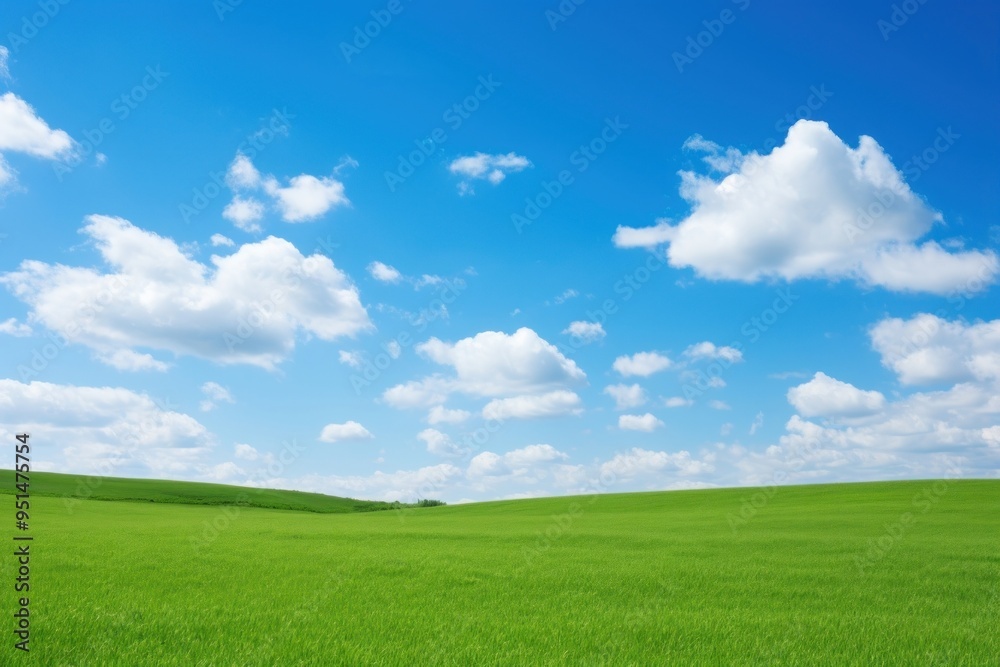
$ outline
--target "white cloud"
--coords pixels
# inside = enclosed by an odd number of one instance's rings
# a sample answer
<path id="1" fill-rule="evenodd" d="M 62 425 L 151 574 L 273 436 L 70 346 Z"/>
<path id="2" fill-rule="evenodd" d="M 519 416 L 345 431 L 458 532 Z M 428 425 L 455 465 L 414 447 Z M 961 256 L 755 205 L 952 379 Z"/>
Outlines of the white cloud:
<path id="1" fill-rule="evenodd" d="M 357 290 L 348 277 L 323 255 L 302 256 L 290 242 L 274 237 L 243 246 L 226 257 L 213 256 L 209 267 L 187 257 L 174 241 L 136 227 L 124 219 L 91 215 L 82 231 L 92 239 L 111 272 L 24 260 L 17 271 L 0 275 L 0 282 L 31 307 L 31 319 L 111 359 L 118 351 L 144 347 L 204 358 L 223 364 L 251 364 L 270 369 L 293 353 L 298 332 L 328 341 L 372 328 Z"/>
<path id="2" fill-rule="evenodd" d="M 0 379 L 0 436 L 12 442 L 14 433 L 30 432 L 34 441 L 45 444 L 53 461 L 60 462 L 48 468 L 62 472 L 123 476 L 171 476 L 194 471 L 213 446 L 212 436 L 198 421 L 144 395 L 123 388 L 74 386 L 35 381 L 27 384 L 8 379 Z"/>
<path id="3" fill-rule="evenodd" d="M 468 411 L 459 409 L 448 409 L 440 405 L 435 405 L 430 410 L 427 419 L 428 423 L 433 424 L 445 423 L 450 424 L 455 424 L 463 422 L 471 417 L 472 413 Z"/>
<path id="4" fill-rule="evenodd" d="M 0 78 L 5 79 L 10 79 L 10 74 L 8 65 L 9 53 L 8 48 L 4 46 L 0 46 Z"/>
<path id="5" fill-rule="evenodd" d="M 582 410 L 579 396 L 572 391 L 564 390 L 558 390 L 539 395 L 528 395 L 492 400 L 483 408 L 482 415 L 485 419 L 494 419 L 500 421 L 505 421 L 511 419 L 530 419 L 581 414 Z"/>
<path id="6" fill-rule="evenodd" d="M 718 410 L 730 410 L 731 408 L 727 403 L 721 400 L 715 400 L 708 401 L 708 406 L 713 409 Z"/>
<path id="7" fill-rule="evenodd" d="M 258 233 L 263 229 L 256 223 L 263 218 L 265 209 L 263 203 L 251 197 L 245 199 L 236 195 L 224 209 L 222 215 L 240 229 L 249 233 Z"/>
<path id="8" fill-rule="evenodd" d="M 338 359 L 340 363 L 351 367 L 357 369 L 362 367 L 364 362 L 361 352 L 340 350 L 338 353 Z"/>
<path id="9" fill-rule="evenodd" d="M 693 459 L 690 453 L 684 450 L 674 453 L 646 450 L 639 448 L 634 448 L 626 453 L 619 453 L 612 459 L 602 464 L 600 468 L 602 476 L 611 475 L 619 479 L 626 479 L 657 473 L 668 469 L 680 474 L 690 476 L 713 471 L 713 466 L 710 458 L 701 460 Z"/>
<path id="10" fill-rule="evenodd" d="M 613 369 L 623 376 L 637 376 L 646 377 L 671 367 L 672 363 L 670 359 L 655 352 L 641 352 L 630 356 L 620 356 L 613 363 Z"/>
<path id="11" fill-rule="evenodd" d="M 75 148 L 74 142 L 64 130 L 52 130 L 46 122 L 36 115 L 35 110 L 26 102 L 10 91 L 0 96 L 0 151 L 10 151 L 19 152 L 45 159 L 60 159 L 70 157 Z"/>
<path id="12" fill-rule="evenodd" d="M 26 337 L 32 335 L 32 328 L 28 325 L 17 321 L 16 318 L 10 318 L 0 323 L 0 333 L 16 337 Z"/>
<path id="13" fill-rule="evenodd" d="M 681 397 L 670 397 L 664 400 L 665 406 L 671 408 L 687 407 L 693 405 L 694 401 L 690 399 L 688 399 Z"/>
<path id="14" fill-rule="evenodd" d="M 969 324 L 959 321 L 950 322 L 931 314 L 918 314 L 907 320 L 891 318 L 880 321 L 869 331 L 874 349 L 880 353 L 883 365 L 896 373 L 903 384 L 912 385 L 979 380 L 1000 380 L 1000 319 Z"/>
<path id="15" fill-rule="evenodd" d="M 458 187 L 461 194 L 470 194 L 474 192 L 469 181 L 484 179 L 495 185 L 503 181 L 508 173 L 515 173 L 532 166 L 528 159 L 514 153 L 492 155 L 478 152 L 473 155 L 460 157 L 452 161 L 449 166 L 451 173 L 465 177 Z"/>
<path id="16" fill-rule="evenodd" d="M 878 391 L 863 391 L 850 384 L 832 378 L 818 371 L 810 381 L 792 388 L 787 393 L 788 402 L 804 417 L 834 417 L 855 416 L 874 413 L 884 409 L 886 402 L 885 397 Z"/>
<path id="17" fill-rule="evenodd" d="M 16 172 L 5 159 L 4 152 L 8 151 L 24 153 L 37 158 L 52 160 L 69 160 L 76 157 L 78 146 L 64 130 L 52 130 L 44 120 L 40 118 L 29 104 L 10 91 L 0 96 L 0 196 L 6 191 L 16 187 Z M 7 78 L 7 51 L 3 46 L 4 50 L 0 55 L 0 78 Z"/>
<path id="18" fill-rule="evenodd" d="M 260 454 L 253 446 L 246 444 L 236 444 L 234 448 L 234 453 L 237 458 L 245 460 L 254 461 L 260 458 Z"/>
<path id="19" fill-rule="evenodd" d="M 231 247 L 235 245 L 235 242 L 231 239 L 221 234 L 216 233 L 211 236 L 210 241 L 213 247 L 217 247 L 221 246 L 226 247 Z"/>
<path id="20" fill-rule="evenodd" d="M 605 386 L 604 393 L 614 398 L 616 403 L 616 409 L 623 410 L 640 406 L 646 403 L 647 399 L 646 394 L 642 387 L 637 384 L 628 385 L 622 384 Z"/>
<path id="21" fill-rule="evenodd" d="M 743 358 L 741 351 L 729 346 L 717 346 L 710 342 L 706 341 L 689 346 L 685 351 L 684 355 L 692 359 L 721 359 L 733 363 L 742 362 Z"/>
<path id="22" fill-rule="evenodd" d="M 319 437 L 320 442 L 332 443 L 344 441 L 355 441 L 372 439 L 374 436 L 364 427 L 359 423 L 355 421 L 349 421 L 342 424 L 331 423 L 324 427 Z"/>
<path id="23" fill-rule="evenodd" d="M 1000 425 L 995 425 L 990 427 L 982 429 L 982 436 L 984 441 L 991 447 L 1000 449 Z"/>
<path id="24" fill-rule="evenodd" d="M 646 413 L 642 415 L 635 415 L 627 414 L 619 416 L 618 427 L 623 430 L 630 430 L 647 432 L 651 432 L 656 429 L 664 426 L 663 422 L 650 413 Z"/>
<path id="25" fill-rule="evenodd" d="M 139 353 L 130 349 L 123 348 L 110 351 L 98 352 L 97 359 L 119 370 L 135 372 L 149 370 L 163 372 L 169 369 L 169 365 L 156 359 L 152 355 L 145 353 Z"/>
<path id="26" fill-rule="evenodd" d="M 226 183 L 234 193 L 234 197 L 224 210 L 223 215 L 241 229 L 250 232 L 260 232 L 260 226 L 256 224 L 265 214 L 265 204 L 251 196 L 242 196 L 247 193 L 262 190 L 270 199 L 284 221 L 294 223 L 315 220 L 334 208 L 350 204 L 342 182 L 332 177 L 318 177 L 307 174 L 300 174 L 289 179 L 288 184 L 283 186 L 277 178 L 271 175 L 263 176 L 257 169 L 249 157 L 241 153 L 237 153 L 227 172 Z"/>
<path id="27" fill-rule="evenodd" d="M 607 335 L 601 323 L 585 321 L 574 321 L 561 333 L 570 335 L 582 343 L 590 343 L 604 338 Z"/>
<path id="28" fill-rule="evenodd" d="M 289 185 L 282 187 L 275 178 L 266 179 L 263 185 L 265 192 L 273 198 L 284 220 L 291 223 L 315 220 L 335 207 L 350 204 L 344 192 L 343 183 L 331 177 L 318 178 L 307 174 L 301 174 L 290 179 Z"/>
<path id="29" fill-rule="evenodd" d="M 204 383 L 201 388 L 202 393 L 207 397 L 201 401 L 200 407 L 204 411 L 210 411 L 215 408 L 217 403 L 224 402 L 234 404 L 235 401 L 228 389 L 217 383 L 209 381 Z"/>
<path id="30" fill-rule="evenodd" d="M 749 429 L 749 433 L 752 437 L 763 426 L 764 422 L 764 412 L 758 412 L 754 420 Z"/>
<path id="31" fill-rule="evenodd" d="M 468 477 L 475 478 L 508 476 L 512 475 L 523 476 L 537 466 L 569 458 L 566 454 L 547 444 L 536 444 L 513 450 L 502 455 L 498 455 L 492 452 L 482 452 L 471 460 L 467 470 Z"/>
<path id="32" fill-rule="evenodd" d="M 449 344 L 434 337 L 416 347 L 418 352 L 435 363 L 452 367 L 456 375 L 451 378 L 433 376 L 423 380 L 393 387 L 384 396 L 391 404 L 395 398 L 409 401 L 411 405 L 441 403 L 448 393 L 456 391 L 472 395 L 489 397 L 534 394 L 581 384 L 586 376 L 572 360 L 566 358 L 552 345 L 528 328 L 520 328 L 513 335 L 491 330 Z"/>
<path id="33" fill-rule="evenodd" d="M 397 283 L 402 279 L 402 274 L 396 269 L 379 261 L 374 261 L 368 265 L 367 270 L 372 277 L 379 281 L 389 283 Z"/>
<path id="34" fill-rule="evenodd" d="M 383 347 L 392 359 L 397 359 L 401 356 L 402 352 L 402 346 L 397 340 L 391 340 Z"/>
<path id="35" fill-rule="evenodd" d="M 229 187 L 234 190 L 246 190 L 259 188 L 262 182 L 262 177 L 260 173 L 253 164 L 250 158 L 241 153 L 237 153 L 234 159 L 230 165 L 226 175 L 226 182 Z"/>
<path id="36" fill-rule="evenodd" d="M 992 251 L 949 252 L 933 241 L 917 245 L 943 218 L 910 189 L 881 147 L 871 137 L 861 136 L 858 148 L 849 147 L 831 131 L 826 123 L 802 120 L 790 128 L 784 145 L 763 156 L 755 153 L 715 163 L 714 168 L 727 167 L 733 171 L 720 180 L 683 171 L 681 194 L 692 206 L 691 214 L 675 226 L 659 222 L 656 227 L 643 230 L 619 227 L 614 240 L 619 247 L 652 246 L 667 242 L 669 263 L 676 268 L 690 267 L 707 279 L 753 282 L 776 278 L 791 280 L 807 278 L 848 279 L 897 291 L 917 291 L 944 294 L 990 283 L 1000 271 L 1000 263 Z"/>
<path id="37" fill-rule="evenodd" d="M 390 473 L 379 471 L 367 476 L 336 476 L 310 475 L 298 480 L 294 485 L 303 490 L 356 498 L 411 502 L 419 498 L 434 497 L 464 475 L 464 471 L 451 463 L 443 463 L 437 465 L 424 467 L 417 470 L 403 470 Z M 290 480 L 275 479 L 267 481 L 267 485 L 273 488 L 288 488 Z"/>
<path id="38" fill-rule="evenodd" d="M 428 452 L 436 456 L 447 458 L 460 458 L 466 453 L 464 449 L 456 443 L 447 435 L 435 429 L 429 428 L 417 433 L 417 438 L 425 443 Z"/>

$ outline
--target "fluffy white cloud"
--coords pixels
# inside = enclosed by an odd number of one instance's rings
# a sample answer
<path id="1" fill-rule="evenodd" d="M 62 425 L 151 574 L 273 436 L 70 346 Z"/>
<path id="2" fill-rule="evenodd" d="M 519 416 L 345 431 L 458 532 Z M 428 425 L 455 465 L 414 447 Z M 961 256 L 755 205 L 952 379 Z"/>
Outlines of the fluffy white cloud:
<path id="1" fill-rule="evenodd" d="M 245 460 L 254 461 L 260 458 L 260 454 L 253 446 L 246 444 L 236 444 L 234 448 L 234 453 L 237 458 Z"/>
<path id="2" fill-rule="evenodd" d="M 713 169 L 733 172 L 719 179 L 682 171 L 681 195 L 691 204 L 692 213 L 675 226 L 660 221 L 656 227 L 640 230 L 621 227 L 614 237 L 619 247 L 652 246 L 667 242 L 669 263 L 675 267 L 690 267 L 705 278 L 752 282 L 776 278 L 791 280 L 806 278 L 850 279 L 896 291 L 922 291 L 942 294 L 992 282 L 1000 269 L 995 253 L 978 251 L 950 252 L 932 241 L 916 245 L 943 218 L 910 189 L 881 147 L 870 137 L 862 136 L 856 149 L 847 145 L 822 122 L 802 120 L 790 128 L 785 143 L 766 155 L 753 153 L 737 158 L 727 151 L 725 159 L 713 163 Z"/>
<path id="3" fill-rule="evenodd" d="M 317 219 L 335 207 L 349 204 L 343 183 L 331 177 L 318 178 L 307 174 L 301 174 L 290 179 L 288 186 L 280 186 L 276 178 L 268 178 L 263 185 L 265 192 L 273 198 L 284 220 L 292 223 L 309 221 Z"/>
<path id="4" fill-rule="evenodd" d="M 244 198 L 236 195 L 224 209 L 222 215 L 240 229 L 249 233 L 256 233 L 263 229 L 256 223 L 264 217 L 264 204 L 252 197 Z"/>
<path id="5" fill-rule="evenodd" d="M 642 387 L 637 384 L 628 385 L 622 384 L 605 386 L 604 393 L 610 395 L 616 401 L 616 409 L 623 410 L 640 406 L 646 403 L 647 399 L 646 394 Z"/>
<path id="6" fill-rule="evenodd" d="M 100 358 L 113 359 L 117 351 L 143 347 L 205 358 L 224 364 L 248 363 L 271 369 L 292 353 L 298 331 L 328 341 L 372 328 L 356 288 L 324 255 L 303 256 L 287 241 L 273 237 L 242 246 L 228 257 L 213 256 L 211 268 L 187 257 L 174 241 L 136 227 L 124 219 L 91 215 L 82 231 L 90 237 L 111 271 L 106 273 L 90 268 L 53 265 L 31 260 L 23 261 L 18 271 L 0 275 L 0 282 L 31 307 L 31 319 L 97 352 Z"/>
<path id="7" fill-rule="evenodd" d="M 197 420 L 149 397 L 123 388 L 105 387 L 87 387 L 40 382 L 22 383 L 14 380 L 0 379 L 0 436 L 12 442 L 14 434 L 28 431 L 38 443 L 46 443 L 54 463 L 45 468 L 63 472 L 124 476 L 166 476 L 193 472 L 213 446 L 211 434 Z"/>
<path id="8" fill-rule="evenodd" d="M 994 448 L 1000 449 L 1000 425 L 996 425 L 982 429 L 982 436 L 984 441 L 990 446 Z"/>
<path id="9" fill-rule="evenodd" d="M 619 416 L 618 427 L 623 430 L 630 430 L 646 432 L 651 432 L 656 429 L 664 426 L 663 422 L 650 413 L 646 413 L 642 415 L 635 415 L 627 414 Z"/>
<path id="10" fill-rule="evenodd" d="M 710 455 L 701 460 L 694 459 L 688 451 L 684 450 L 674 453 L 646 450 L 639 448 L 634 448 L 628 452 L 617 454 L 614 458 L 602 464 L 600 468 L 602 476 L 612 475 L 619 479 L 627 479 L 656 473 L 667 470 L 686 476 L 690 476 L 710 472 L 714 469 L 713 460 Z"/>
<path id="11" fill-rule="evenodd" d="M 684 355 L 689 358 L 697 360 L 700 359 L 721 359 L 733 363 L 741 362 L 743 358 L 741 351 L 729 346 L 717 346 L 710 342 L 706 341 L 689 346 L 685 351 Z"/>
<path id="12" fill-rule="evenodd" d="M 716 399 L 708 401 L 708 406 L 713 409 L 722 411 L 723 410 L 730 410 L 731 406 L 724 401 Z"/>
<path id="13" fill-rule="evenodd" d="M 886 402 L 885 398 L 880 392 L 860 390 L 852 385 L 835 379 L 821 372 L 817 372 L 809 382 L 799 385 L 788 390 L 787 397 L 790 404 L 795 407 L 799 414 L 806 417 L 835 417 L 856 416 L 874 413 L 884 409 Z"/>
<path id="14" fill-rule="evenodd" d="M 24 153 L 37 158 L 52 160 L 69 160 L 76 157 L 78 146 L 64 130 L 52 130 L 44 120 L 40 118 L 29 104 L 10 91 L 0 96 L 0 195 L 8 189 L 16 187 L 16 172 L 7 162 L 2 153 L 8 151 Z M 4 50 L 0 54 L 0 78 L 7 78 L 7 51 L 3 46 Z"/>
<path id="15" fill-rule="evenodd" d="M 569 457 L 564 453 L 547 444 L 536 444 L 513 450 L 502 455 L 498 455 L 492 452 L 482 452 L 471 460 L 467 470 L 467 475 L 472 478 L 495 477 L 513 475 L 523 475 L 535 466 L 559 460 L 564 460 Z"/>
<path id="16" fill-rule="evenodd" d="M 690 399 L 688 399 L 681 397 L 670 397 L 664 400 L 664 406 L 671 408 L 687 407 L 693 405 L 694 401 Z"/>
<path id="17" fill-rule="evenodd" d="M 241 153 L 237 153 L 234 159 L 230 165 L 226 175 L 226 182 L 229 187 L 234 190 L 246 190 L 258 188 L 261 184 L 263 179 L 259 171 L 258 171 L 249 157 Z"/>
<path id="18" fill-rule="evenodd" d="M 155 359 L 152 355 L 145 353 L 139 353 L 127 348 L 121 348 L 111 351 L 104 351 L 98 352 L 97 357 L 102 362 L 119 370 L 134 372 L 151 370 L 152 371 L 164 372 L 169 369 L 169 364 Z"/>
<path id="19" fill-rule="evenodd" d="M 295 223 L 310 221 L 319 218 L 335 207 L 349 204 L 343 183 L 332 177 L 318 177 L 307 174 L 300 174 L 289 179 L 287 185 L 282 185 L 278 179 L 272 175 L 264 176 L 259 172 L 249 157 L 241 153 L 237 153 L 226 174 L 226 183 L 234 193 L 233 198 L 223 211 L 223 216 L 245 231 L 259 232 L 261 227 L 255 223 L 264 217 L 265 204 L 247 193 L 263 190 L 285 222 Z"/>
<path id="20" fill-rule="evenodd" d="M 233 240 L 221 234 L 216 233 L 211 236 L 210 241 L 212 246 L 215 247 L 223 246 L 224 247 L 232 247 L 236 244 Z"/>
<path id="21" fill-rule="evenodd" d="M 391 266 L 378 261 L 374 261 L 368 265 L 367 270 L 372 277 L 379 281 L 389 283 L 397 283 L 401 280 L 402 275 L 398 270 Z"/>
<path id="22" fill-rule="evenodd" d="M 458 409 L 448 409 L 441 405 L 435 405 L 430 410 L 427 419 L 428 423 L 433 424 L 445 423 L 450 424 L 455 424 L 463 422 L 473 415 L 469 411 Z"/>
<path id="23" fill-rule="evenodd" d="M 61 159 L 71 156 L 75 148 L 75 143 L 65 131 L 51 129 L 45 121 L 36 115 L 35 110 L 26 102 L 10 91 L 0 96 L 0 151 L 11 151 L 25 153 L 39 158 L 50 159 Z"/>
<path id="24" fill-rule="evenodd" d="M 453 441 L 447 434 L 432 428 L 428 428 L 417 434 L 417 438 L 425 443 L 428 452 L 436 456 L 447 458 L 458 458 L 463 456 L 466 452 L 461 446 Z"/>
<path id="25" fill-rule="evenodd" d="M 354 368 L 361 368 L 364 362 L 361 353 L 354 351 L 339 350 L 338 355 L 338 359 L 340 363 Z"/>
<path id="26" fill-rule="evenodd" d="M 882 364 L 896 373 L 903 384 L 912 385 L 979 380 L 1000 380 L 1000 319 L 970 324 L 959 321 L 950 322 L 931 314 L 919 314 L 909 319 L 891 318 L 880 321 L 870 331 L 873 348 L 881 354 Z"/>
<path id="27" fill-rule="evenodd" d="M 0 323 L 0 333 L 16 337 L 26 337 L 32 335 L 32 330 L 30 326 L 26 324 L 18 322 L 15 318 L 10 318 Z"/>
<path id="28" fill-rule="evenodd" d="M 200 389 L 206 398 L 202 400 L 200 406 L 203 411 L 210 411 L 215 408 L 217 403 L 223 402 L 232 404 L 236 402 L 229 390 L 217 383 L 209 381 L 204 383 Z"/>
<path id="29" fill-rule="evenodd" d="M 503 181 L 507 174 L 519 172 L 526 168 L 531 166 L 531 162 L 525 157 L 512 152 L 507 154 L 498 154 L 492 155 L 478 152 L 473 155 L 460 157 L 452 161 L 449 166 L 451 173 L 465 177 L 458 189 L 463 194 L 471 194 L 473 191 L 469 181 L 480 179 L 484 179 L 495 185 Z"/>
<path id="30" fill-rule="evenodd" d="M 494 419 L 500 421 L 511 419 L 529 419 L 570 415 L 577 415 L 582 413 L 580 397 L 572 391 L 564 390 L 557 390 L 552 392 L 539 395 L 528 395 L 492 400 L 483 408 L 482 414 L 485 419 Z"/>
<path id="31" fill-rule="evenodd" d="M 613 363 L 613 369 L 623 376 L 637 376 L 646 377 L 671 367 L 672 363 L 670 359 L 655 352 L 640 352 L 631 356 L 620 356 Z"/>
<path id="32" fill-rule="evenodd" d="M 330 443 L 345 441 L 352 441 L 372 439 L 374 436 L 364 427 L 359 423 L 355 421 L 349 421 L 342 424 L 331 423 L 324 427 L 319 437 L 319 441 Z"/>
<path id="33" fill-rule="evenodd" d="M 571 336 L 583 343 L 590 343 L 604 338 L 607 335 L 601 323 L 585 321 L 573 321 L 562 333 Z"/>
<path id="34" fill-rule="evenodd" d="M 442 403 L 449 393 L 455 391 L 478 396 L 503 396 L 535 394 L 564 388 L 582 383 L 586 376 L 579 367 L 529 328 L 522 328 L 511 334 L 493 331 L 487 331 L 451 344 L 434 338 L 417 346 L 417 352 L 436 363 L 452 367 L 456 375 L 451 378 L 436 376 L 394 387 L 383 395 L 390 404 L 427 405 Z"/>

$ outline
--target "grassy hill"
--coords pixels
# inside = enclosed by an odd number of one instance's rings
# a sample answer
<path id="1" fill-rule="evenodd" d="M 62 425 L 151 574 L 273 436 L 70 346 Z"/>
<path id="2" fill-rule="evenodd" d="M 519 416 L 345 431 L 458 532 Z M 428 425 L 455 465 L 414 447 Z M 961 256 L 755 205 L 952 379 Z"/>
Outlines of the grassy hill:
<path id="1" fill-rule="evenodd" d="M 33 496 L 54 496 L 79 499 L 206 505 L 228 505 L 325 513 L 349 513 L 392 509 L 392 505 L 386 502 L 358 500 L 305 492 L 253 488 L 207 483 L 107 477 L 91 477 L 80 475 L 38 472 L 31 472 L 30 477 L 30 491 Z M 15 473 L 10 470 L 0 470 L 0 494 L 16 493 L 14 486 Z"/>
<path id="2" fill-rule="evenodd" d="M 996 665 L 1000 639 L 1000 481 L 965 480 L 879 483 L 627 494 L 509 501 L 383 512 L 329 514 L 157 503 L 82 501 L 69 507 L 59 498 L 32 498 L 32 661 L 41 664 L 161 665 L 498 664 Z M 15 558 L 0 558 L 0 581 L 14 581 Z M 8 647 L 4 664 L 26 663 Z"/>

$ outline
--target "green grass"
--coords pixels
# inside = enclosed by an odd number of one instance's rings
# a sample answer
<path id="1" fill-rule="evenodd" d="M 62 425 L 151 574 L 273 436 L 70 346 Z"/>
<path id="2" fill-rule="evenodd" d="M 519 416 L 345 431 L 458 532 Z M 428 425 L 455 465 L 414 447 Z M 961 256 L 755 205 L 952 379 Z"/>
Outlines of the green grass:
<path id="1" fill-rule="evenodd" d="M 30 491 L 33 496 L 56 496 L 64 498 L 64 506 L 76 506 L 75 500 L 66 501 L 67 498 L 79 499 L 206 505 L 228 505 L 325 513 L 343 513 L 392 509 L 391 503 L 351 499 L 304 492 L 242 487 L 208 483 L 105 477 L 93 477 L 55 473 L 31 472 L 30 477 Z M 15 473 L 11 470 L 0 470 L 0 494 L 16 494 L 14 486 Z"/>
<path id="2" fill-rule="evenodd" d="M 525 500 L 368 513 L 324 514 L 249 508 L 231 508 L 143 503 L 81 501 L 70 514 L 60 498 L 32 498 L 32 662 L 41 665 L 425 665 L 430 664 L 995 665 L 1000 651 L 1000 482 L 972 480 L 786 487 L 756 498 L 761 508 L 734 532 L 730 523 L 754 490 L 734 489 Z M 7 614 L 13 612 L 13 558 L 0 558 Z M 6 645 L 0 649 L 3 664 L 28 663 Z M 883 554 L 865 558 L 873 543 L 889 533 Z M 212 541 L 203 536 L 214 521 L 221 529 Z"/>

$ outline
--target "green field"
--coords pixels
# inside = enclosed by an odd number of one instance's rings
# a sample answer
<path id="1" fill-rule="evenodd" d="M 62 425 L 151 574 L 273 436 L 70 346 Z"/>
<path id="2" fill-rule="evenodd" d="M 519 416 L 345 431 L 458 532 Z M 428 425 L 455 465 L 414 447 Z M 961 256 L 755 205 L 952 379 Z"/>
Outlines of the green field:
<path id="1" fill-rule="evenodd" d="M 996 665 L 1000 648 L 1000 482 L 975 480 L 784 487 L 770 495 L 753 489 L 686 491 L 494 502 L 469 505 L 340 514 L 158 503 L 83 500 L 69 509 L 60 497 L 32 497 L 31 657 L 5 646 L 0 652 L 2 664 L 71 665 L 656 664 L 855 665 Z M 5 609 L 14 610 L 14 558 L 2 558 Z M 134 482 L 133 497 L 149 482 Z"/>

